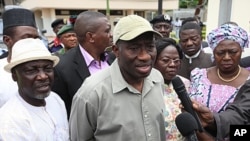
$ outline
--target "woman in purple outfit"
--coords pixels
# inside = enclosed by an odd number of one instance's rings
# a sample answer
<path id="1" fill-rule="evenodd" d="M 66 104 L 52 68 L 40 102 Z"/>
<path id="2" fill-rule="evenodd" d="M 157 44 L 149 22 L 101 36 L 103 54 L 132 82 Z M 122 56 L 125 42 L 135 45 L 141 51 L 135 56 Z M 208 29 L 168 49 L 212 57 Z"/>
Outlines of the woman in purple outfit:
<path id="1" fill-rule="evenodd" d="M 205 105 L 213 112 L 219 113 L 225 110 L 228 104 L 232 103 L 237 93 L 240 88 L 250 77 L 249 71 L 246 69 L 241 67 L 239 64 L 241 57 L 242 52 L 244 48 L 248 46 L 248 37 L 247 32 L 240 27 L 235 25 L 229 24 L 224 24 L 216 29 L 209 33 L 207 38 L 209 44 L 213 51 L 212 60 L 213 58 L 217 66 L 202 69 L 196 68 L 191 72 L 191 76 L 190 97 Z"/>

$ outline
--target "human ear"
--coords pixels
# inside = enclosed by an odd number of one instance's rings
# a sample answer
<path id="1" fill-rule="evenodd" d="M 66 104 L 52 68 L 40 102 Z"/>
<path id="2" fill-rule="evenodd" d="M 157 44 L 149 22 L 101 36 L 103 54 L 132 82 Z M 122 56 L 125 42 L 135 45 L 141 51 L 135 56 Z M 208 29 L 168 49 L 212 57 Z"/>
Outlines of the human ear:
<path id="1" fill-rule="evenodd" d="M 17 75 L 15 70 L 10 71 L 12 72 L 12 77 L 13 81 L 17 82 Z"/>
<path id="2" fill-rule="evenodd" d="M 94 43 L 95 42 L 94 38 L 94 34 L 90 32 L 87 32 L 86 35 L 87 42 L 88 40 L 90 43 Z"/>
<path id="3" fill-rule="evenodd" d="M 112 50 L 116 57 L 117 58 L 119 58 L 119 49 L 117 45 L 112 45 Z"/>

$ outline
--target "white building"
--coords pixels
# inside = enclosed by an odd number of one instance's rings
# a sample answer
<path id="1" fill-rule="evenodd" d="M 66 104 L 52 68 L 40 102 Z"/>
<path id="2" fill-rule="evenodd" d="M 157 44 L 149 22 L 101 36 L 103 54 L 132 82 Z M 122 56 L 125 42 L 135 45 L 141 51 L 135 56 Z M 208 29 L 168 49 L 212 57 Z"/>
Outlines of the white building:
<path id="1" fill-rule="evenodd" d="M 0 4 L 4 1 L 6 5 L 12 4 L 16 4 L 20 3 L 20 5 L 30 10 L 34 11 L 39 29 L 46 29 L 47 31 L 46 36 L 55 36 L 50 26 L 51 22 L 57 18 L 63 18 L 68 19 L 70 15 L 74 14 L 78 14 L 83 11 L 88 10 L 99 11 L 104 13 L 106 12 L 107 2 L 108 0 L 0 0 Z M 206 33 L 210 31 L 223 23 L 229 21 L 233 21 L 235 22 L 249 32 L 250 32 L 250 10 L 249 6 L 250 4 L 250 0 L 208 0 L 207 12 L 204 13 L 203 21 L 205 21 L 207 26 Z M 142 16 L 150 20 L 158 10 L 158 0 L 109 0 L 110 13 L 111 13 L 110 18 L 111 23 L 118 18 L 131 14 L 137 14 Z M 178 11 L 179 0 L 163 0 L 163 11 L 170 10 Z"/>
<path id="2" fill-rule="evenodd" d="M 206 33 L 208 33 L 220 25 L 228 21 L 232 21 L 236 22 L 239 26 L 243 28 L 248 32 L 250 32 L 250 17 L 249 12 L 250 14 L 250 9 L 249 4 L 250 6 L 250 0 L 208 0 L 207 20 L 207 24 Z"/>
<path id="3" fill-rule="evenodd" d="M 36 19 L 39 29 L 46 29 L 47 31 L 46 36 L 55 36 L 51 28 L 51 22 L 57 18 L 61 18 L 68 19 L 70 15 L 76 15 L 84 11 L 89 10 L 98 11 L 106 14 L 107 0 L 24 0 L 21 4 L 21 6 L 34 11 Z M 158 0 L 109 0 L 110 14 L 109 18 L 112 23 L 118 18 L 131 14 L 136 14 L 144 17 L 150 20 L 158 10 Z M 171 10 L 178 9 L 179 0 L 163 0 L 163 4 L 162 7 L 163 11 L 167 10 Z"/>

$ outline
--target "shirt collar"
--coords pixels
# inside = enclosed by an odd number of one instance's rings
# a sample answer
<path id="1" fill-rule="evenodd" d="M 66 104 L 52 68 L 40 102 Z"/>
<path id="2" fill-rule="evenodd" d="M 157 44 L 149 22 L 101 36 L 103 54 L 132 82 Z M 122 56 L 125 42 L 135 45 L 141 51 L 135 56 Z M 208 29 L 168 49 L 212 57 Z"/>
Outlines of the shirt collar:
<path id="1" fill-rule="evenodd" d="M 95 61 L 93 57 L 79 44 L 81 53 L 82 53 L 83 57 L 85 60 L 87 66 L 90 66 L 93 61 Z M 105 51 L 103 54 L 102 53 L 100 57 L 101 61 L 107 61 L 108 59 L 108 55 Z"/>
<path id="2" fill-rule="evenodd" d="M 116 93 L 123 90 L 123 89 L 128 88 L 130 91 L 135 88 L 132 88 L 125 80 L 122 75 L 118 64 L 118 60 L 116 58 L 113 63 L 112 63 L 110 67 L 112 68 L 111 71 L 111 79 L 112 81 L 113 93 Z M 162 82 L 163 84 L 163 79 L 162 77 L 158 77 L 158 75 L 155 75 L 157 71 L 159 73 L 158 71 L 153 68 L 152 69 L 150 75 L 148 76 L 144 79 L 144 83 L 150 83 L 150 85 L 153 85 L 153 83 L 158 83 Z M 133 92 L 135 92 L 134 90 Z"/>
<path id="3" fill-rule="evenodd" d="M 188 60 L 189 58 L 189 64 L 192 64 L 192 59 L 197 58 L 199 55 L 201 51 L 201 48 L 197 53 L 191 56 L 189 56 L 185 54 L 184 55 Z"/>

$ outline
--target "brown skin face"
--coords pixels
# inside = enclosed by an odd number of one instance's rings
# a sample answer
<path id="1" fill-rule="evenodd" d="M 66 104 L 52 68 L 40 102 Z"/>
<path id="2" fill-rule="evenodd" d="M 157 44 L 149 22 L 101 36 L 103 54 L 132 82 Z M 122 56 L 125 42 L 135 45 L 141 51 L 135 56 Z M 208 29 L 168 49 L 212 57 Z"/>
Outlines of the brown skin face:
<path id="1" fill-rule="evenodd" d="M 188 30 L 183 30 L 180 34 L 180 42 L 179 40 L 182 49 L 184 53 L 188 55 L 188 56 L 192 56 L 194 55 L 200 50 L 201 46 L 202 38 L 199 32 L 195 29 L 186 29 Z"/>
<path id="2" fill-rule="evenodd" d="M 169 83 L 177 74 L 177 70 L 179 69 L 180 65 L 180 57 L 177 50 L 174 46 L 170 45 L 170 46 L 165 47 L 163 51 L 158 55 L 158 57 L 155 62 L 155 66 L 154 67 L 160 71 L 163 76 L 166 83 Z"/>
<path id="3" fill-rule="evenodd" d="M 65 51 L 66 51 L 77 46 L 78 44 L 77 38 L 75 33 L 73 31 L 71 32 L 67 32 L 61 35 L 60 38 L 61 43 L 64 45 Z"/>
<path id="4" fill-rule="evenodd" d="M 46 104 L 44 99 L 48 96 L 51 90 L 51 87 L 53 83 L 54 79 L 53 62 L 49 60 L 35 60 L 37 61 L 32 61 L 21 64 L 13 68 L 12 75 L 13 80 L 17 82 L 20 95 L 25 101 L 32 105 L 37 106 L 43 106 Z"/>
<path id="5" fill-rule="evenodd" d="M 93 42 L 98 50 L 100 50 L 100 53 L 104 53 L 103 52 L 106 48 L 106 47 L 110 46 L 110 38 L 112 38 L 111 30 L 111 26 L 109 22 L 106 17 L 101 18 L 97 19 L 97 21 L 96 21 L 98 24 L 99 25 L 95 32 L 92 32 L 92 36 L 91 36 L 93 40 L 92 42 Z"/>
<path id="6" fill-rule="evenodd" d="M 129 84 L 133 86 L 139 91 L 141 92 L 144 79 L 146 77 L 149 75 L 154 64 L 154 62 L 156 58 L 156 48 L 154 42 L 153 33 L 145 33 L 141 35 L 130 41 L 123 41 L 119 40 L 117 44 L 118 45 L 113 46 L 113 50 L 118 60 L 121 72 L 124 78 Z"/>
<path id="7" fill-rule="evenodd" d="M 39 38 L 39 35 L 37 29 L 33 27 L 29 26 L 17 26 L 14 31 L 16 32 L 12 35 L 14 35 L 13 37 L 6 35 L 3 36 L 3 41 L 7 47 L 9 52 L 7 60 L 8 60 L 8 62 L 10 61 L 12 52 L 12 48 L 15 43 L 21 39 L 30 38 Z"/>
<path id="8" fill-rule="evenodd" d="M 170 35 L 171 30 L 172 32 L 172 25 L 168 23 L 164 22 L 157 22 L 159 23 L 155 23 L 153 26 L 153 28 L 156 32 L 157 31 L 162 34 L 163 37 L 167 37 L 167 39 Z"/>
<path id="9" fill-rule="evenodd" d="M 105 17 L 100 18 L 96 19 L 92 25 L 93 25 L 94 30 L 90 32 L 90 31 L 86 33 L 86 38 L 84 44 L 82 45 L 96 60 L 100 60 L 100 54 L 104 53 L 105 49 L 111 44 L 110 42 L 110 38 L 112 38 L 111 30 L 111 26 L 107 18 Z"/>
<path id="10" fill-rule="evenodd" d="M 216 65 L 220 70 L 221 73 L 230 73 L 235 72 L 237 73 L 239 63 L 241 58 L 242 50 L 239 44 L 239 43 L 236 42 L 231 40 L 224 40 L 223 42 L 222 40 L 214 50 L 213 53 L 214 53 L 214 57 L 216 64 Z"/>

